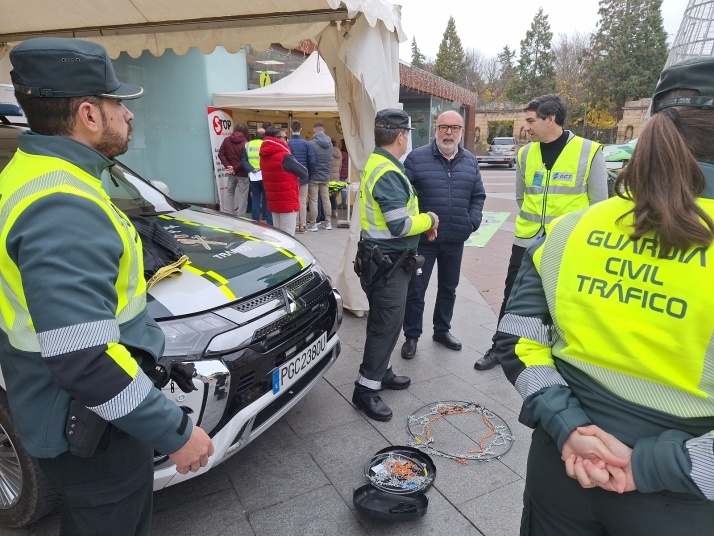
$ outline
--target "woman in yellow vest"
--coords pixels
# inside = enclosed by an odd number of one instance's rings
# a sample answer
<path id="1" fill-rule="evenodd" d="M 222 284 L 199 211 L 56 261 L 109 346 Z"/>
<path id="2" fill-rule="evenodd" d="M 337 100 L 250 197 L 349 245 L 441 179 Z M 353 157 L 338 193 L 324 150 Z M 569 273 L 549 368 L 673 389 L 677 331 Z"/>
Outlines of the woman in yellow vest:
<path id="1" fill-rule="evenodd" d="M 588 535 L 714 534 L 714 253 L 714 57 L 682 62 L 663 71 L 652 101 L 653 116 L 644 127 L 631 161 L 616 182 L 619 196 L 557 219 L 547 237 L 527 250 L 496 338 L 496 352 L 507 376 L 524 399 L 521 421 L 535 428 L 529 454 L 521 534 L 533 536 Z"/>

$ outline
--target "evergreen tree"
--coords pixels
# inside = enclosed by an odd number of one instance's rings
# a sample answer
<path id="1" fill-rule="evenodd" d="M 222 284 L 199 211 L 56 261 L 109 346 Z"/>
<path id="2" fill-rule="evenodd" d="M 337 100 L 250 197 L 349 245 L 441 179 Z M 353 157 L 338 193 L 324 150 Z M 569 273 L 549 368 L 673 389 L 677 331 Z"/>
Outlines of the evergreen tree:
<path id="1" fill-rule="evenodd" d="M 411 65 L 418 68 L 424 69 L 426 59 L 425 55 L 421 53 L 418 47 L 416 40 L 414 35 L 411 47 L 412 49 L 412 58 Z"/>
<path id="2" fill-rule="evenodd" d="M 505 98 L 505 91 L 514 77 L 515 73 L 514 58 L 515 60 L 515 51 L 511 51 L 509 46 L 507 44 L 500 53 L 497 54 L 497 58 L 499 73 L 496 90 L 498 98 L 503 99 Z"/>
<path id="3" fill-rule="evenodd" d="M 600 0 L 599 14 L 601 18 L 593 42 L 593 46 L 588 58 L 589 74 L 588 78 L 591 102 L 607 102 L 618 116 L 626 100 L 651 96 L 668 56 L 667 35 L 664 30 L 661 9 L 662 0 Z"/>
<path id="4" fill-rule="evenodd" d="M 466 74 L 465 53 L 460 39 L 456 31 L 454 17 L 450 17 L 440 45 L 434 66 L 433 74 L 450 81 L 463 86 L 466 82 Z"/>
<path id="5" fill-rule="evenodd" d="M 555 92 L 556 76 L 554 65 L 555 57 L 551 47 L 553 37 L 548 20 L 548 16 L 543 13 L 544 9 L 540 8 L 535 16 L 530 28 L 525 37 L 520 43 L 520 54 L 518 64 L 515 69 L 515 75 L 508 85 L 506 92 L 508 99 L 518 102 L 526 102 L 538 96 Z"/>

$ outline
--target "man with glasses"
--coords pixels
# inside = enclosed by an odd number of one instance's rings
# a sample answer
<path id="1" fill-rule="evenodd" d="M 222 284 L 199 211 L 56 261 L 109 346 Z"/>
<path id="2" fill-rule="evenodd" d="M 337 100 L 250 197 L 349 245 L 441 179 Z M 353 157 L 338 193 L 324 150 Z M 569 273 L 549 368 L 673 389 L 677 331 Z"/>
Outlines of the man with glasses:
<path id="1" fill-rule="evenodd" d="M 422 333 L 422 320 L 425 302 L 424 297 L 434 266 L 438 261 L 438 289 L 433 318 L 433 339 L 451 350 L 460 350 L 462 346 L 460 341 L 450 333 L 464 244 L 472 232 L 479 228 L 482 217 L 482 210 L 486 196 L 482 183 L 478 163 L 475 157 L 461 145 L 463 130 L 463 118 L 456 111 L 447 111 L 438 116 L 434 132 L 435 138 L 430 144 L 411 151 L 405 162 L 406 174 L 416 191 L 422 210 L 436 213 L 440 223 L 438 230 L 420 239 L 419 252 L 426 259 L 421 274 L 411 278 L 408 292 L 406 312 L 403 327 L 406 339 L 401 352 L 402 358 L 411 359 L 415 357 L 418 340 Z"/>
<path id="2" fill-rule="evenodd" d="M 511 320 L 504 314 L 511 289 L 518 273 L 526 248 L 544 237 L 554 219 L 565 214 L 583 209 L 607 198 L 607 172 L 601 144 L 576 136 L 570 131 L 563 129 L 566 113 L 565 104 L 558 95 L 544 95 L 529 102 L 525 108 L 526 122 L 525 130 L 532 141 L 520 150 L 517 157 L 516 198 L 520 211 L 517 217 L 515 235 L 505 283 L 504 298 L 499 315 L 499 331 L 508 333 Z M 495 342 L 484 356 L 473 365 L 476 370 L 488 370 L 499 364 L 494 352 Z"/>

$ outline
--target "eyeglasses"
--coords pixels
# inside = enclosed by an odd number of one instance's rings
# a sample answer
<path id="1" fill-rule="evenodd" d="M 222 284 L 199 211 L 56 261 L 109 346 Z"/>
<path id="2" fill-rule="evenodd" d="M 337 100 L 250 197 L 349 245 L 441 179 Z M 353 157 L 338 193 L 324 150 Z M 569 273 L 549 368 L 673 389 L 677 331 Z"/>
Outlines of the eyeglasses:
<path id="1" fill-rule="evenodd" d="M 446 133 L 450 130 L 452 133 L 457 134 L 461 131 L 463 127 L 459 125 L 437 125 L 438 130 L 442 133 Z"/>

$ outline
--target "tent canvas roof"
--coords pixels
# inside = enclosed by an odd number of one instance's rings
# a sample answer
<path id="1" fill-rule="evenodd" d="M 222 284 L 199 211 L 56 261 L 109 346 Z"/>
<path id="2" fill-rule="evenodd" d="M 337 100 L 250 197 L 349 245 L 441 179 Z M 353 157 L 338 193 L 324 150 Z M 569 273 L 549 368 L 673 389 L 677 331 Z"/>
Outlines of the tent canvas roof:
<path id="1" fill-rule="evenodd" d="M 214 93 L 213 98 L 213 106 L 225 108 L 236 108 L 258 110 L 266 110 L 318 112 L 337 112 L 338 108 L 335 96 L 335 83 L 328 67 L 316 50 L 305 62 L 292 73 L 284 78 L 266 87 L 246 91 L 225 93 Z"/>

